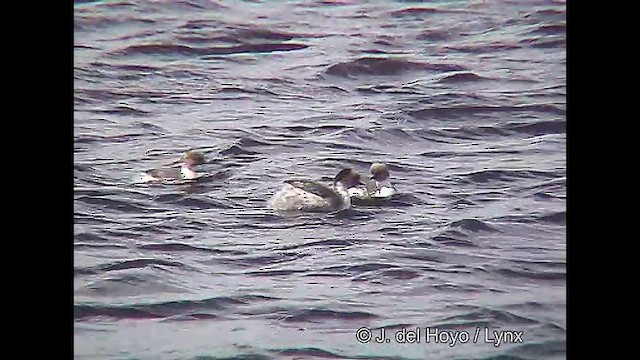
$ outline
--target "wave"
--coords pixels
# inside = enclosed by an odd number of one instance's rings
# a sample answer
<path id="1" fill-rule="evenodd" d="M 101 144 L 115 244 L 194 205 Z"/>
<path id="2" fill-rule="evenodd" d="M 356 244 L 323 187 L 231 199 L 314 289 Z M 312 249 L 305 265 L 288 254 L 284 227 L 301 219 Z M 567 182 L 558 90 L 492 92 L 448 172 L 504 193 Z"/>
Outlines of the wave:
<path id="1" fill-rule="evenodd" d="M 359 321 L 376 318 L 379 316 L 363 311 L 342 311 L 326 309 L 311 309 L 307 310 L 302 310 L 292 311 L 284 317 L 284 321 L 289 322 L 314 322 L 330 320 Z"/>
<path id="2" fill-rule="evenodd" d="M 123 305 L 112 305 L 78 304 L 74 304 L 74 319 L 85 321 L 94 318 L 139 319 L 167 318 L 180 315 L 199 313 L 206 313 L 212 315 L 219 311 L 235 306 L 276 299 L 261 295 L 244 295 L 246 296 L 228 297 L 219 297 L 207 298 L 199 300 L 183 300 L 141 304 Z"/>
<path id="3" fill-rule="evenodd" d="M 444 72 L 449 71 L 463 71 L 467 69 L 462 66 L 454 64 L 439 63 L 429 63 L 406 60 L 406 59 L 383 57 L 363 57 L 357 59 L 332 65 L 324 72 L 328 75 L 346 77 L 365 75 L 383 76 L 398 75 L 413 71 L 427 70 Z"/>
<path id="4" fill-rule="evenodd" d="M 133 45 L 113 52 L 112 55 L 121 56 L 146 55 L 152 55 L 156 54 L 165 55 L 197 56 L 214 55 L 228 55 L 250 53 L 266 53 L 282 51 L 290 51 L 301 50 L 309 47 L 309 45 L 297 43 L 285 43 L 279 44 L 265 43 L 263 44 L 245 44 L 233 46 L 209 47 L 195 47 L 186 45 L 172 44 L 151 44 Z"/>

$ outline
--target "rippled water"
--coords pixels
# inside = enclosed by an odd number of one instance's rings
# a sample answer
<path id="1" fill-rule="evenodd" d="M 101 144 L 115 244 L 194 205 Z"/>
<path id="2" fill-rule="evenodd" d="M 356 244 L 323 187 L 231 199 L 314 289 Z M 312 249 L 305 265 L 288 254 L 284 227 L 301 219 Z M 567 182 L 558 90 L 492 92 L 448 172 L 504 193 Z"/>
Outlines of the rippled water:
<path id="1" fill-rule="evenodd" d="M 427 1 L 75 1 L 75 68 L 74 182 L 75 230 L 74 282 L 75 354 L 78 359 L 190 359 L 221 358 L 254 359 L 372 358 L 417 359 L 494 358 L 503 354 L 519 359 L 553 359 L 566 357 L 566 102 L 565 2 L 545 0 Z M 366 173 L 372 161 L 385 161 L 402 196 L 383 207 L 356 207 L 337 215 L 278 216 L 266 207 L 268 198 L 292 175 L 328 181 L 345 165 Z M 193 184 L 136 186 L 131 181 L 140 171 L 174 162 L 188 148 L 205 152 L 207 177 Z M 389 338 L 406 329 L 422 328 L 419 344 L 358 342 L 355 333 L 361 327 L 371 328 L 376 337 L 384 327 Z M 453 345 L 425 341 L 425 330 L 468 332 L 471 340 Z M 522 340 L 496 346 L 485 342 L 485 331 L 521 331 Z"/>

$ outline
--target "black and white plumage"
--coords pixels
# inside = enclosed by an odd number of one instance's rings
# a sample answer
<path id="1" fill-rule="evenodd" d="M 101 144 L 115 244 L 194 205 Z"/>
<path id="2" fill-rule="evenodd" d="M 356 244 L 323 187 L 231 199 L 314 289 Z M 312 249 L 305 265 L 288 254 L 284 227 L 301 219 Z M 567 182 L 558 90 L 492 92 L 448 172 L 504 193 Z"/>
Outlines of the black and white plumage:
<path id="1" fill-rule="evenodd" d="M 204 155 L 202 153 L 195 151 L 188 151 L 183 155 L 180 168 L 162 168 L 154 169 L 144 172 L 138 182 L 146 183 L 144 182 L 152 182 L 166 180 L 192 180 L 198 178 L 201 174 L 197 173 L 195 169 L 199 165 L 203 164 L 205 161 Z"/>
<path id="2" fill-rule="evenodd" d="M 351 198 L 348 191 L 349 188 L 362 184 L 360 180 L 360 176 L 355 170 L 347 168 L 340 171 L 334 179 L 333 186 L 328 186 L 315 181 L 304 179 L 293 179 L 285 181 L 285 186 L 273 196 L 270 202 L 271 207 L 275 210 L 280 211 L 325 212 L 328 213 L 341 211 L 351 207 Z"/>
<path id="3" fill-rule="evenodd" d="M 369 202 L 378 202 L 389 198 L 396 194 L 397 191 L 390 181 L 390 176 L 388 168 L 384 163 L 373 163 L 370 168 L 370 179 L 367 180 L 366 184 L 366 188 L 361 188 L 350 190 L 352 200 L 356 200 L 357 203 L 362 204 Z"/>

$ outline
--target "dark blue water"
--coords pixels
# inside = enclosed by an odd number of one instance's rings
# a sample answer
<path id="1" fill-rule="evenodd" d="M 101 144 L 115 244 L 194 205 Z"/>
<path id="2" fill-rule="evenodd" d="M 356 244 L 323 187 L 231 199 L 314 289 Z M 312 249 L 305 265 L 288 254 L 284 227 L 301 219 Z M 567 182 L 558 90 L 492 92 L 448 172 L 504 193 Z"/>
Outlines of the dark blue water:
<path id="1" fill-rule="evenodd" d="M 566 6 L 564 1 L 310 1 L 75 1 L 74 98 L 74 282 L 75 354 L 78 359 L 301 359 L 332 358 L 369 359 L 489 359 L 504 356 L 517 359 L 561 359 L 566 357 Z M 344 165 L 365 173 L 373 161 L 387 162 L 401 197 L 381 207 L 356 207 L 336 215 L 278 216 L 267 207 L 267 201 L 289 176 L 301 176 L 328 182 Z M 173 163 L 188 149 L 201 150 L 207 158 L 206 178 L 192 184 L 137 186 L 131 180 L 142 170 Z M 375 338 L 384 329 L 389 342 L 358 342 L 356 331 L 365 326 Z M 409 330 L 420 329 L 419 343 L 400 344 Z M 510 340 L 495 347 L 494 331 Z M 441 343 L 425 334 L 439 331 Z"/>

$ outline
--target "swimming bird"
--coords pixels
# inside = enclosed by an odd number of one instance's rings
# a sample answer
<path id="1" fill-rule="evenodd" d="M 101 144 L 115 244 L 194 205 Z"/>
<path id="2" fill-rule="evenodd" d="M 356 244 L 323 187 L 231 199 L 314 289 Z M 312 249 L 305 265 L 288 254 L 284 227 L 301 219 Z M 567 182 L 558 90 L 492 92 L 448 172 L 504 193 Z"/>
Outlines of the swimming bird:
<path id="1" fill-rule="evenodd" d="M 180 168 L 162 168 L 150 170 L 142 174 L 141 182 L 145 182 L 165 180 L 194 180 L 202 175 L 198 173 L 195 170 L 197 166 L 202 164 L 206 161 L 202 153 L 195 151 L 188 151 L 183 155 Z"/>
<path id="2" fill-rule="evenodd" d="M 379 205 L 387 199 L 397 193 L 390 181 L 390 177 L 388 167 L 382 163 L 373 163 L 370 168 L 370 178 L 366 184 L 366 188 L 357 188 L 349 189 L 349 192 L 352 198 L 352 203 L 355 205 Z"/>
<path id="3" fill-rule="evenodd" d="M 367 182 L 367 190 L 369 197 L 374 198 L 387 198 L 392 196 L 397 193 L 397 191 L 390 181 L 390 176 L 388 168 L 386 164 L 382 163 L 373 163 L 370 168 L 370 178 Z"/>
<path id="4" fill-rule="evenodd" d="M 315 181 L 299 179 L 286 180 L 283 188 L 276 193 L 270 201 L 271 207 L 276 210 L 285 211 L 324 212 L 328 213 L 341 211 L 351 207 L 351 198 L 347 189 L 360 185 L 364 185 L 361 180 L 360 175 L 354 170 L 350 168 L 344 168 L 335 177 L 333 181 L 333 186 L 328 186 Z"/>

